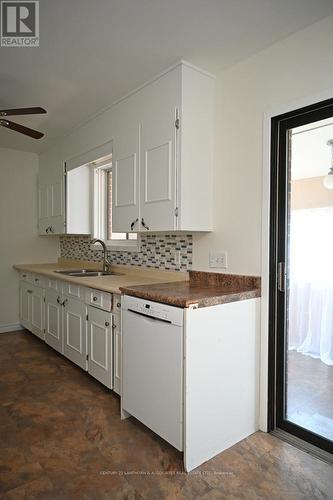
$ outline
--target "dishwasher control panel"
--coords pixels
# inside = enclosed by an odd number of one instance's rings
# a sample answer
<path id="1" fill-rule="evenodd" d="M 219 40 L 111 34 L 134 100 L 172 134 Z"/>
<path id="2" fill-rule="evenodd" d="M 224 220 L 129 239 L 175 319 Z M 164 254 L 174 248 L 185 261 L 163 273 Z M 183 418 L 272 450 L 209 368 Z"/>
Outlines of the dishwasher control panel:
<path id="1" fill-rule="evenodd" d="M 123 305 L 123 309 L 131 311 L 139 314 L 169 322 L 177 325 L 182 326 L 183 322 L 183 316 L 184 312 L 183 309 L 168 305 L 151 301 L 149 301 L 135 297 L 125 295 Z"/>

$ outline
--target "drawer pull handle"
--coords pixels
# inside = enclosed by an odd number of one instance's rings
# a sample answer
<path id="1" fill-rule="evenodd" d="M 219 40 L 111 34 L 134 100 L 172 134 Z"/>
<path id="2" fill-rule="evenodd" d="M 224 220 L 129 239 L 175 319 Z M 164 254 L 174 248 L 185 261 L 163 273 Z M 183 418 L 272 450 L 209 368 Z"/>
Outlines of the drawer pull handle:
<path id="1" fill-rule="evenodd" d="M 94 303 L 95 302 L 99 299 L 98 298 L 94 296 L 93 299 Z"/>
<path id="2" fill-rule="evenodd" d="M 23 274 L 22 277 L 25 278 L 28 276 L 25 274 Z"/>
<path id="3" fill-rule="evenodd" d="M 136 218 L 130 225 L 131 231 L 133 231 L 135 225 L 138 221 L 138 218 Z"/>
<path id="4" fill-rule="evenodd" d="M 142 226 L 147 230 L 149 230 L 149 226 L 145 223 L 144 218 L 142 218 L 141 221 Z"/>
<path id="5" fill-rule="evenodd" d="M 57 300 L 57 302 L 60 306 L 61 304 L 60 298 L 58 295 Z"/>
<path id="6" fill-rule="evenodd" d="M 107 327 L 109 326 L 109 322 L 106 321 L 105 324 L 106 328 Z"/>

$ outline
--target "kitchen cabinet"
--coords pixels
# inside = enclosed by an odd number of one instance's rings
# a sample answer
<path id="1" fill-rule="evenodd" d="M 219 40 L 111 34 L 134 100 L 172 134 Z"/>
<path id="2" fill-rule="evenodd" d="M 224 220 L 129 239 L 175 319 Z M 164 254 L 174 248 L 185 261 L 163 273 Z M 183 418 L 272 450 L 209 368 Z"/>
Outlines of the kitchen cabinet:
<path id="1" fill-rule="evenodd" d="M 61 234 L 65 233 L 65 218 L 64 185 L 64 167 L 62 163 L 50 153 L 46 153 L 40 156 L 38 187 L 38 224 L 39 234 L 44 235 Z"/>
<path id="2" fill-rule="evenodd" d="M 44 291 L 42 288 L 33 285 L 31 288 L 32 289 L 31 298 L 31 331 L 37 336 L 44 340 L 45 336 L 44 329 Z"/>
<path id="3" fill-rule="evenodd" d="M 26 272 L 20 272 L 20 323 L 27 329 L 42 339 L 51 347 L 85 370 L 107 387 L 113 389 L 115 379 L 115 392 L 120 395 L 121 385 L 121 295 L 115 295 L 113 300 L 112 293 L 101 291 L 59 280 L 36 275 Z"/>
<path id="4" fill-rule="evenodd" d="M 69 296 L 64 295 L 62 300 L 63 308 L 63 320 L 64 342 L 64 355 L 73 362 L 85 370 L 87 370 L 87 344 L 86 340 L 87 332 L 86 309 L 86 304 L 83 302 Z"/>
<path id="5" fill-rule="evenodd" d="M 46 289 L 45 294 L 45 342 L 60 353 L 64 354 L 63 339 L 63 332 L 62 309 L 63 309 L 62 302 L 62 296 L 61 291 L 50 289 Z"/>
<path id="6" fill-rule="evenodd" d="M 140 213 L 141 230 L 164 231 L 177 229 L 177 189 L 176 180 L 178 161 L 176 149 L 177 142 L 180 137 L 178 126 L 176 121 L 179 117 L 180 97 L 180 76 L 179 71 L 175 70 L 168 73 L 162 78 L 153 83 L 142 91 L 143 108 L 141 118 L 141 150 Z"/>
<path id="7" fill-rule="evenodd" d="M 89 306 L 88 309 L 88 335 L 89 349 L 88 360 L 88 373 L 110 389 L 113 389 L 113 365 L 112 361 L 113 357 L 112 326 L 112 316 L 110 312 L 105 311 Z"/>
<path id="8" fill-rule="evenodd" d="M 121 393 L 121 384 L 122 362 L 122 333 L 121 310 L 121 295 L 114 295 L 113 307 L 112 311 L 113 331 L 114 369 L 114 390 L 119 396 Z"/>
<path id="9" fill-rule="evenodd" d="M 94 138 L 87 147 L 87 137 L 83 130 L 65 139 L 66 147 L 62 144 L 40 155 L 39 184 L 39 234 L 89 234 L 91 230 L 91 170 L 86 164 L 112 152 L 112 226 L 114 232 L 179 231 L 212 231 L 213 146 L 214 138 L 214 76 L 183 62 L 174 66 L 111 106 L 105 113 L 87 123 L 88 135 Z M 64 164 L 68 173 L 64 177 Z"/>
<path id="10" fill-rule="evenodd" d="M 126 232 L 132 228 L 136 231 L 212 231 L 212 179 L 213 157 L 214 91 L 214 79 L 209 75 L 186 64 L 179 64 L 143 87 L 132 95 L 116 105 L 115 114 L 121 118 L 115 120 L 114 140 L 113 187 L 113 224 L 116 232 Z"/>
<path id="11" fill-rule="evenodd" d="M 20 286 L 20 322 L 26 329 L 31 330 L 31 292 L 32 294 L 31 288 L 29 284 L 21 281 Z"/>
<path id="12" fill-rule="evenodd" d="M 114 232 L 123 232 L 138 231 L 140 227 L 139 220 L 139 170 L 140 158 L 139 154 L 140 150 L 140 124 L 138 120 L 138 105 L 136 96 L 132 96 L 115 107 L 114 114 L 113 152 L 112 173 L 112 226 Z"/>
<path id="13" fill-rule="evenodd" d="M 20 321 L 23 326 L 40 338 L 44 340 L 44 293 L 43 289 L 30 283 L 20 281 Z"/>

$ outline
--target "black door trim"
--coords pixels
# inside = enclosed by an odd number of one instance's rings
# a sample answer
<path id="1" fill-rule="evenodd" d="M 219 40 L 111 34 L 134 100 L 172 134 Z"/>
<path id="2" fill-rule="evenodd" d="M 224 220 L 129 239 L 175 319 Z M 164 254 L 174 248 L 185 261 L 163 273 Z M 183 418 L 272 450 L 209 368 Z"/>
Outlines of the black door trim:
<path id="1" fill-rule="evenodd" d="M 287 175 L 287 134 L 289 129 L 327 118 L 333 117 L 333 98 L 314 104 L 271 118 L 271 151 L 270 174 L 270 228 L 269 251 L 269 311 L 268 364 L 268 413 L 267 417 L 268 431 L 272 431 L 276 429 L 281 429 L 303 440 L 328 452 L 333 453 L 333 442 L 302 428 L 284 419 L 285 398 L 283 381 L 285 372 L 284 368 L 285 340 L 286 294 L 278 291 L 277 286 L 278 275 L 277 270 L 279 262 L 286 262 L 286 244 L 287 212 L 286 207 L 288 182 Z"/>

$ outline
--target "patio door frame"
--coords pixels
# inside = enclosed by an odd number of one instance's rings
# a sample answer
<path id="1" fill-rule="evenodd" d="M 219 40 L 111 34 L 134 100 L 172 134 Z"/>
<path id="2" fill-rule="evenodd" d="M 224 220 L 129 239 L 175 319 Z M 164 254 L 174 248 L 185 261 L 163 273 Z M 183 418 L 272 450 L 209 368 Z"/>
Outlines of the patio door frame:
<path id="1" fill-rule="evenodd" d="M 297 425 L 285 419 L 286 390 L 285 377 L 287 322 L 287 278 L 286 274 L 287 254 L 288 180 L 288 131 L 293 128 L 327 118 L 333 117 L 333 99 L 326 100 L 271 117 L 270 129 L 271 133 L 270 150 L 270 208 L 269 253 L 268 342 L 268 411 L 267 427 L 268 431 L 281 430 L 290 434 L 303 441 L 319 448 L 329 453 L 333 453 L 333 443 L 329 440 Z"/>

